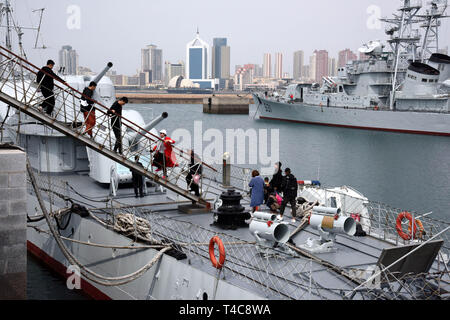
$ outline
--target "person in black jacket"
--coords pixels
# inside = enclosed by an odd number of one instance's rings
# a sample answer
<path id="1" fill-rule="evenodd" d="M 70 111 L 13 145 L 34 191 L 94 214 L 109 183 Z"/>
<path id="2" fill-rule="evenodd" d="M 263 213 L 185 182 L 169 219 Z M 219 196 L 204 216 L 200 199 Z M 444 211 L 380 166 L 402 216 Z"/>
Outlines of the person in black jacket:
<path id="1" fill-rule="evenodd" d="M 88 133 L 92 139 L 93 135 L 92 130 L 95 126 L 96 122 L 96 119 L 94 103 L 95 103 L 92 98 L 97 85 L 95 82 L 91 82 L 88 87 L 84 89 L 82 98 L 81 99 L 81 112 L 83 112 L 84 116 L 86 129 L 84 133 Z"/>
<path id="2" fill-rule="evenodd" d="M 295 222 L 296 214 L 296 200 L 298 188 L 298 184 L 297 180 L 295 176 L 291 174 L 291 171 L 288 167 L 285 171 L 285 178 L 284 176 L 281 189 L 283 190 L 283 201 L 281 205 L 280 212 L 281 219 L 282 219 L 286 207 L 289 202 L 291 206 L 292 222 Z"/>
<path id="3" fill-rule="evenodd" d="M 198 197 L 200 196 L 200 192 L 199 179 L 194 179 L 198 174 L 198 178 L 200 178 L 202 173 L 202 165 L 199 163 L 195 163 L 195 155 L 193 150 L 191 150 L 191 160 L 189 172 L 186 177 L 186 181 L 189 188 L 190 186 L 190 191 L 192 191 L 196 193 L 194 194 Z"/>
<path id="4" fill-rule="evenodd" d="M 282 173 L 282 164 L 281 162 L 277 162 L 277 163 L 275 166 L 276 172 L 273 176 L 272 180 L 270 182 L 270 193 L 275 192 L 281 193 L 282 191 L 281 187 L 282 187 L 283 176 Z"/>
<path id="5" fill-rule="evenodd" d="M 114 152 L 120 151 L 118 152 L 123 155 L 122 138 L 121 126 L 122 118 L 122 109 L 124 105 L 128 103 L 128 100 L 125 96 L 114 103 L 108 111 L 107 114 L 111 116 L 111 124 L 116 140 L 114 148 Z"/>
<path id="6" fill-rule="evenodd" d="M 52 70 L 55 64 L 55 62 L 51 60 L 48 60 L 47 65 L 40 70 L 37 75 L 36 81 L 39 85 L 41 92 L 45 99 L 41 106 L 48 115 L 51 115 L 54 109 L 55 105 L 55 98 L 53 90 L 54 88 L 54 80 L 56 79 L 62 83 L 66 84 L 66 82 L 58 76 Z"/>
<path id="7" fill-rule="evenodd" d="M 136 199 L 137 198 L 140 196 L 142 199 L 144 196 L 143 188 L 144 184 L 144 177 L 137 172 L 136 172 L 132 170 L 132 178 L 135 195 Z M 140 161 L 139 163 L 140 158 L 137 154 L 135 157 L 135 161 L 137 165 L 143 168 L 143 165 Z"/>

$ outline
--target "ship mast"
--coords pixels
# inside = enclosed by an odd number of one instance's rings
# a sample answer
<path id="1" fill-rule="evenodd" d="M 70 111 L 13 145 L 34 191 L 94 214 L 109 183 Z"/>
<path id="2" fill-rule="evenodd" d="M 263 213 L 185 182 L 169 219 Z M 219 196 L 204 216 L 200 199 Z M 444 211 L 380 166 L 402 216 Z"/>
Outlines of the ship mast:
<path id="1" fill-rule="evenodd" d="M 394 111 L 395 92 L 400 86 L 398 79 L 399 68 L 405 69 L 409 60 L 416 60 L 418 44 L 421 38 L 417 29 L 413 28 L 415 24 L 421 21 L 416 17 L 422 6 L 422 1 L 403 0 L 403 6 L 397 10 L 401 12 L 399 16 L 394 14 L 394 18 L 385 18 L 380 20 L 392 25 L 385 30 L 387 34 L 391 35 L 391 39 L 387 41 L 390 44 L 394 58 L 394 70 L 392 78 L 392 88 L 390 100 L 390 109 Z"/>
<path id="2" fill-rule="evenodd" d="M 431 2 L 431 6 L 430 10 L 427 10 L 425 14 L 418 17 L 423 18 L 423 24 L 420 26 L 425 29 L 424 37 L 421 50 L 421 63 L 425 62 L 433 53 L 438 52 L 439 48 L 439 38 L 438 36 L 439 28 L 441 25 L 441 19 L 450 17 L 445 14 L 448 4 L 448 0 L 434 0 Z"/>
<path id="3" fill-rule="evenodd" d="M 40 12 L 40 19 L 38 28 L 30 27 L 25 27 L 19 26 L 14 19 L 12 13 L 13 11 L 10 0 L 5 0 L 4 3 L 0 3 L 0 27 L 6 29 L 6 34 L 5 45 L 8 50 L 13 51 L 12 45 L 13 37 L 12 33 L 13 29 L 17 35 L 18 44 L 20 55 L 26 59 L 26 54 L 24 49 L 22 40 L 24 34 L 22 30 L 25 29 L 32 30 L 37 32 L 36 39 L 35 49 L 37 49 L 37 43 L 39 38 L 42 21 L 43 14 L 45 9 L 39 9 L 32 12 Z M 3 17 L 5 17 L 6 22 L 6 26 L 3 25 Z M 46 49 L 45 45 L 41 48 Z"/>
<path id="4" fill-rule="evenodd" d="M 4 13 L 6 17 L 6 44 L 6 48 L 11 51 L 12 51 L 12 39 L 11 41 L 12 36 L 11 31 L 11 8 L 9 0 L 5 0 L 4 8 L 2 8 L 2 10 Z"/>

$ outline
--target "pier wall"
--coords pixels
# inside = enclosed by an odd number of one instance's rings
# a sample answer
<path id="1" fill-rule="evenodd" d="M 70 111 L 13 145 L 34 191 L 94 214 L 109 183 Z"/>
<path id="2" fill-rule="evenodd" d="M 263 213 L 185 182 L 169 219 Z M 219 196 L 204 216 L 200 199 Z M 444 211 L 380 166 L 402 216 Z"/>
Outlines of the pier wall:
<path id="1" fill-rule="evenodd" d="M 26 247 L 27 239 L 27 218 L 26 205 L 27 191 L 26 168 L 26 155 L 23 151 L 6 147 L 0 145 L 0 300 L 19 300 L 26 299 L 27 277 L 27 251 Z"/>
<path id="2" fill-rule="evenodd" d="M 135 104 L 197 104 L 204 105 L 204 98 L 213 98 L 212 94 L 164 94 L 142 93 L 133 93 L 117 92 L 116 97 L 119 98 L 125 96 L 129 99 L 130 103 Z M 220 100 L 227 100 L 231 99 L 233 100 L 237 99 L 245 103 L 250 104 L 254 104 L 253 99 L 251 95 L 238 96 L 235 94 L 223 94 L 221 95 L 215 95 L 214 97 Z"/>
<path id="3" fill-rule="evenodd" d="M 216 114 L 249 114 L 249 99 L 237 97 L 238 96 L 232 97 L 226 97 L 215 96 L 203 99 L 203 113 Z"/>

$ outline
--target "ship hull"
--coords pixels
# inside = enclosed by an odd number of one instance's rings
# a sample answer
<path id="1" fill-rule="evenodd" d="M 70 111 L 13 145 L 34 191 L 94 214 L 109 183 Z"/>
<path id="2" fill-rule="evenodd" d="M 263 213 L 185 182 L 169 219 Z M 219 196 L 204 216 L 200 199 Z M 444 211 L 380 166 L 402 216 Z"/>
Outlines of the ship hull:
<path id="1" fill-rule="evenodd" d="M 105 286 L 94 282 L 83 277 L 80 278 L 80 289 L 86 295 L 95 300 L 228 300 L 232 299 L 247 300 L 264 300 L 264 297 L 217 278 L 217 271 L 209 264 L 204 265 L 200 268 L 190 264 L 185 260 L 178 260 L 164 253 L 159 262 L 135 280 L 121 286 Z M 159 252 L 154 249 L 131 250 L 126 249 L 121 250 L 93 247 L 68 241 L 64 241 L 67 247 L 83 265 L 97 273 L 107 277 L 118 277 L 135 272 L 154 258 Z M 68 283 L 73 285 L 76 283 L 73 270 L 53 237 L 48 234 L 49 230 L 45 221 L 38 223 L 30 224 L 45 232 L 38 232 L 33 228 L 29 228 L 27 234 L 27 251 L 61 276 L 67 279 Z M 60 231 L 62 236 L 79 241 L 97 244 L 110 244 L 116 246 L 132 246 L 132 240 L 105 228 L 94 221 L 74 215 L 66 231 Z"/>
<path id="2" fill-rule="evenodd" d="M 254 97 L 260 119 L 282 121 L 288 122 L 359 129 L 403 133 L 442 136 L 450 136 L 450 113 L 405 112 L 395 111 L 388 111 L 361 109 L 351 109 L 332 107 L 324 107 L 307 105 L 300 103 L 294 103 L 292 104 L 272 101 L 255 96 Z"/>

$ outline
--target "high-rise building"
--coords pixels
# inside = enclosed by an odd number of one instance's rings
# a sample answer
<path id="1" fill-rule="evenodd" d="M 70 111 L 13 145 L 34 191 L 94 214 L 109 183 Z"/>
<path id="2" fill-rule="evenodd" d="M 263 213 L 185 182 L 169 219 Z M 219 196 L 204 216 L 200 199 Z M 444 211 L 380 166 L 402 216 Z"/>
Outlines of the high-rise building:
<path id="1" fill-rule="evenodd" d="M 317 50 L 315 51 L 316 59 L 316 68 L 315 81 L 319 83 L 321 83 L 323 77 L 328 76 L 328 52 L 325 50 Z"/>
<path id="2" fill-rule="evenodd" d="M 304 65 L 303 68 L 302 78 L 306 80 L 309 80 L 310 78 L 310 66 L 308 65 Z"/>
<path id="3" fill-rule="evenodd" d="M 187 51 L 186 62 L 186 77 L 189 79 L 205 80 L 209 78 L 208 60 L 208 56 L 209 46 L 206 42 L 201 39 L 198 31 L 197 30 L 196 38 L 188 43 L 186 47 Z"/>
<path id="4" fill-rule="evenodd" d="M 173 64 L 169 62 L 165 62 L 165 82 L 167 86 L 169 82 L 172 78 L 173 78 L 177 76 L 181 76 L 185 77 L 185 65 L 183 61 L 181 61 L 177 64 Z"/>
<path id="5" fill-rule="evenodd" d="M 328 61 L 328 76 L 334 77 L 337 76 L 337 68 L 338 70 L 337 64 L 337 60 L 334 58 L 329 58 Z"/>
<path id="6" fill-rule="evenodd" d="M 139 85 L 142 86 L 148 86 L 148 85 L 150 82 L 150 73 L 148 72 L 140 72 L 139 75 Z"/>
<path id="7" fill-rule="evenodd" d="M 316 77 L 316 53 L 312 53 L 314 54 L 310 57 L 309 72 L 309 79 L 313 81 L 315 81 Z"/>
<path id="8" fill-rule="evenodd" d="M 227 38 L 213 38 L 212 57 L 212 78 L 223 79 L 230 79 L 230 48 L 227 44 Z"/>
<path id="9" fill-rule="evenodd" d="M 338 63 L 338 67 L 340 68 L 345 67 L 348 62 L 357 60 L 358 59 L 356 54 L 354 53 L 349 49 L 345 49 L 345 50 L 339 52 Z"/>
<path id="10" fill-rule="evenodd" d="M 278 79 L 282 79 L 283 77 L 283 57 L 282 53 L 276 53 L 275 58 L 275 77 Z"/>
<path id="11" fill-rule="evenodd" d="M 272 74 L 272 64 L 271 55 L 270 53 L 266 53 L 265 55 L 264 53 L 263 72 L 263 77 L 266 78 L 271 78 Z"/>
<path id="12" fill-rule="evenodd" d="M 79 58 L 77 53 L 71 46 L 67 45 L 62 47 L 62 48 L 59 52 L 59 63 L 60 67 L 64 69 L 63 73 L 65 74 L 72 75 L 77 75 L 78 73 L 78 60 Z"/>
<path id="13" fill-rule="evenodd" d="M 261 65 L 259 65 L 255 64 L 255 68 L 254 77 L 257 78 L 262 78 L 263 76 L 263 69 Z"/>
<path id="14" fill-rule="evenodd" d="M 304 56 L 304 52 L 300 50 L 301 51 L 298 51 L 294 52 L 293 74 L 293 78 L 294 80 L 298 80 L 302 78 L 303 76 Z"/>
<path id="15" fill-rule="evenodd" d="M 253 83 L 254 73 L 254 69 L 255 65 L 251 64 L 248 64 L 243 67 L 238 68 L 236 71 L 234 78 L 234 88 L 235 90 L 239 90 L 241 91 L 245 89 L 246 85 L 252 84 Z"/>
<path id="16" fill-rule="evenodd" d="M 150 45 L 145 48 L 141 50 L 141 72 L 148 72 L 150 75 L 150 79 L 149 77 L 150 82 L 161 82 L 163 79 L 163 68 L 162 49 L 157 49 L 157 45 Z"/>

